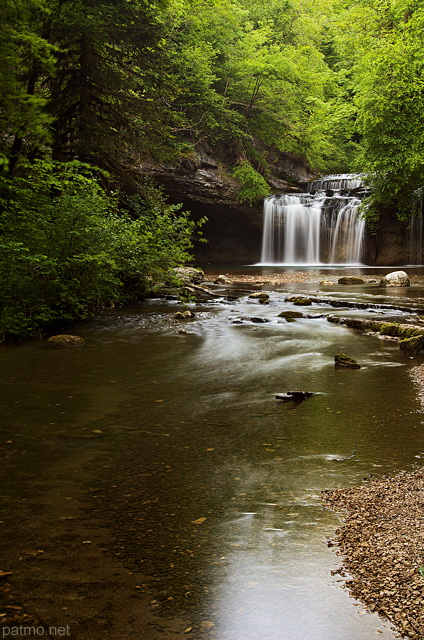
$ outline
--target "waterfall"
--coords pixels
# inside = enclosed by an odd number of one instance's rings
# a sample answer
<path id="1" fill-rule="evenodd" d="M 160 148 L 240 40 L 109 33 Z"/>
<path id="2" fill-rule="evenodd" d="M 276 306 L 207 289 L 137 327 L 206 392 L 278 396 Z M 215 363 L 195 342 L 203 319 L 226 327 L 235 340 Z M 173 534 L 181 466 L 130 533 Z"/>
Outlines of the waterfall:
<path id="1" fill-rule="evenodd" d="M 360 264 L 362 259 L 365 228 L 365 222 L 359 215 L 362 182 L 361 175 L 340 175 L 323 177 L 308 184 L 307 192 L 294 195 L 285 194 L 268 197 L 264 203 L 264 218 L 261 260 L 261 264 L 280 265 Z"/>

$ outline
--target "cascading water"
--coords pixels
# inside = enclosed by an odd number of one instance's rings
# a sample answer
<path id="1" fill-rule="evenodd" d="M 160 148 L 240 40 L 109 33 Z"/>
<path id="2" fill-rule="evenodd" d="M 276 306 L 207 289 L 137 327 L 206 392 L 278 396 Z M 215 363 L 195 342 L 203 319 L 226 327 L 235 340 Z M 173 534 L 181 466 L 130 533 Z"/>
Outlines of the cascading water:
<path id="1" fill-rule="evenodd" d="M 360 175 L 347 175 L 327 176 L 308 184 L 308 192 L 295 195 L 284 194 L 267 198 L 264 204 L 264 221 L 261 260 L 261 264 L 280 265 L 361 264 L 362 259 L 365 227 L 365 221 L 359 216 L 359 205 L 365 192 L 362 188 L 362 179 Z"/>

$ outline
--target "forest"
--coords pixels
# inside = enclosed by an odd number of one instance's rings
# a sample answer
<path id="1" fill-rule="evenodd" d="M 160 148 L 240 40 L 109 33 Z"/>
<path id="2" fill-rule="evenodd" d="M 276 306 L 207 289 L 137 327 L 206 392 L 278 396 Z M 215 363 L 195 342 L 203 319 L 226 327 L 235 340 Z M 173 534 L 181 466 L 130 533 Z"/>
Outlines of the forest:
<path id="1" fill-rule="evenodd" d="M 269 156 L 276 151 L 303 158 L 316 174 L 354 171 L 366 174 L 372 190 L 362 212 L 370 226 L 376 228 L 383 212 L 404 221 L 414 212 L 424 181 L 424 5 L 416 0 L 2 0 L 0 11 L 2 29 L 0 35 L 0 205 L 0 329 L 4 340 L 41 335 L 43 331 L 89 316 L 108 305 L 135 303 L 158 283 L 169 280 L 171 267 L 190 261 L 190 247 L 201 226 L 180 206 L 169 203 L 162 187 L 137 170 L 142 161 L 178 163 L 202 148 L 222 160 L 222 168 L 240 181 L 239 200 L 253 205 L 269 194 Z"/>

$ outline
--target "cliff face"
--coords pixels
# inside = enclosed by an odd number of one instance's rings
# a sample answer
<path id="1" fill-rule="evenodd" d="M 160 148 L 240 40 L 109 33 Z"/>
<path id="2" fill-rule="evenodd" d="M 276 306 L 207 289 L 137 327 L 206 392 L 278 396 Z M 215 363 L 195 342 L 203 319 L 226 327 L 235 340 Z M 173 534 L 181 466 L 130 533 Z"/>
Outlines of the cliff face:
<path id="1" fill-rule="evenodd" d="M 158 183 L 163 185 L 172 203 L 182 203 L 184 210 L 189 210 L 195 220 L 205 216 L 208 220 L 202 231 L 208 243 L 196 243 L 194 250 L 196 261 L 201 264 L 209 263 L 248 264 L 258 262 L 260 258 L 262 235 L 262 203 L 252 207 L 240 203 L 237 198 L 241 185 L 239 181 L 232 177 L 230 171 L 223 163 L 205 152 L 199 152 L 183 160 L 177 165 L 155 164 L 145 163 L 141 168 L 141 172 L 153 175 Z M 275 193 L 298 190 L 298 184 L 311 180 L 314 175 L 304 160 L 289 155 L 272 152 L 268 167 L 270 172 L 268 181 Z"/>
<path id="2" fill-rule="evenodd" d="M 365 263 L 378 266 L 392 266 L 406 264 L 410 262 L 410 245 L 408 225 L 392 217 L 389 213 L 384 213 L 381 218 L 379 227 L 375 235 L 367 234 L 365 250 Z"/>

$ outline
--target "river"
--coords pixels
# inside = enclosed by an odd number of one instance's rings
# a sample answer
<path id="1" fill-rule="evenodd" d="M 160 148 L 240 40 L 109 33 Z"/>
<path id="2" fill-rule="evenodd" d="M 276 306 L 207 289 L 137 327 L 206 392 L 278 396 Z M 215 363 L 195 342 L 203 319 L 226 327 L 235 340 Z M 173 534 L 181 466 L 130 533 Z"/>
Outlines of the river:
<path id="1" fill-rule="evenodd" d="M 78 349 L 52 350 L 42 341 L 1 347 L 2 384 L 1 403 L 2 425 L 1 512 L 3 570 L 12 571 L 11 582 L 25 608 L 47 625 L 69 626 L 70 637 L 82 640 L 115 639 L 201 638 L 219 640 L 363 640 L 396 638 L 389 625 L 350 598 L 337 571 L 342 561 L 327 543 L 339 523 L 338 517 L 322 507 L 321 490 L 358 484 L 375 477 L 416 468 L 424 456 L 421 407 L 408 371 L 423 359 L 402 357 L 397 344 L 329 323 L 325 315 L 405 316 L 397 308 L 410 298 L 419 306 L 422 287 L 398 290 L 386 297 L 375 285 L 321 291 L 317 284 L 263 286 L 271 296 L 267 306 L 248 298 L 247 285 L 214 289 L 224 297 L 203 305 L 189 305 L 197 317 L 183 323 L 172 318 L 181 305 L 171 300 L 152 299 L 137 307 L 109 310 L 94 320 L 71 328 L 87 342 Z M 333 308 L 324 302 L 301 309 L 312 316 L 288 323 L 277 313 L 298 308 L 284 298 L 294 290 L 329 297 L 388 303 L 394 310 Z M 361 362 L 360 370 L 335 370 L 334 354 L 344 352 Z M 278 402 L 275 394 L 298 389 L 314 393 L 302 403 Z M 259 323 L 246 319 L 254 316 L 268 321 Z"/>

